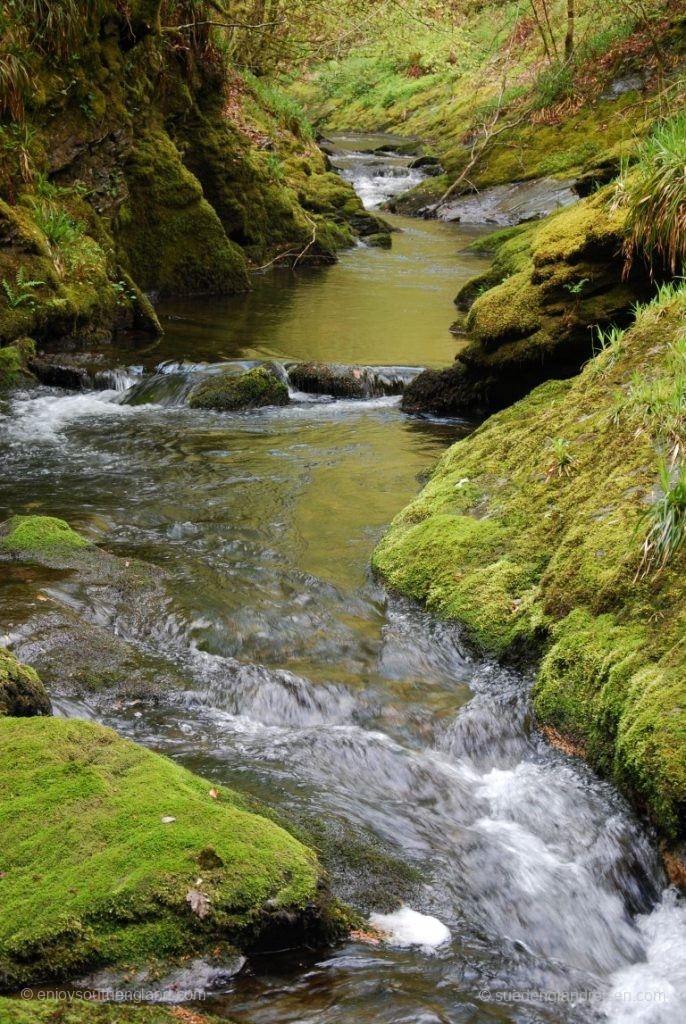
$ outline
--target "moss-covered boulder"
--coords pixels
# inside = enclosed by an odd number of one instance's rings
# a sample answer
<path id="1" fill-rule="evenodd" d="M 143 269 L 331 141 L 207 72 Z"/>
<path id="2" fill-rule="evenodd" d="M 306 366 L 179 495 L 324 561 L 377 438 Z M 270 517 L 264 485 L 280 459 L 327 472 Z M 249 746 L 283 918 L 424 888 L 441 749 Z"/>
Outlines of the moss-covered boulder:
<path id="1" fill-rule="evenodd" d="M 642 546 L 648 524 L 643 517 L 661 493 L 657 467 L 666 447 L 673 447 L 679 427 L 669 418 L 670 395 L 681 396 L 686 293 L 681 287 L 639 310 L 635 324 L 624 333 L 618 331 L 575 380 L 547 382 L 510 408 L 496 414 L 442 457 L 425 489 L 396 519 L 374 554 L 374 565 L 390 587 L 425 603 L 436 615 L 461 621 L 466 636 L 480 651 L 499 657 L 542 658 L 534 690 L 534 707 L 539 723 L 568 739 L 572 748 L 583 750 L 595 768 L 613 779 L 671 842 L 686 837 L 686 548 L 682 547 L 660 572 L 641 570 Z M 539 239 L 539 269 L 543 269 L 544 238 L 557 252 L 560 242 L 547 230 Z"/>
<path id="2" fill-rule="evenodd" d="M 35 344 L 30 338 L 20 339 L 13 344 L 0 348 L 0 393 L 30 382 L 32 377 L 28 364 L 35 351 Z"/>
<path id="3" fill-rule="evenodd" d="M 289 403 L 288 385 L 269 367 L 256 367 L 242 374 L 222 373 L 205 379 L 195 386 L 189 394 L 188 403 L 191 408 L 210 409 L 220 411 L 232 411 L 270 406 L 283 406 Z"/>
<path id="4" fill-rule="evenodd" d="M 0 647 L 0 717 L 8 716 L 15 717 L 28 717 L 51 714 L 51 704 L 47 693 L 37 673 L 29 667 L 20 663 L 11 653 Z"/>
<path id="5" fill-rule="evenodd" d="M 205 199 L 201 185 L 192 173 L 184 167 L 179 154 L 169 137 L 162 131 L 156 131 L 137 141 L 130 153 L 125 166 L 129 197 L 116 216 L 115 235 L 128 261 L 132 275 L 144 289 L 153 289 L 163 294 L 177 293 L 232 292 L 247 290 L 248 282 L 245 258 L 239 247 L 229 240 L 215 211 Z"/>
<path id="6" fill-rule="evenodd" d="M 240 949 L 278 945 L 319 944 L 340 932 L 342 915 L 327 905 L 316 856 L 279 826 L 251 812 L 237 793 L 216 788 L 173 763 L 91 722 L 57 719 L 4 719 L 0 720 L 0 826 L 3 834 L 2 873 L 3 914 L 0 924 L 0 984 L 7 990 L 34 980 L 66 978 L 100 965 L 137 967 L 153 960 L 232 947 Z"/>
<path id="7" fill-rule="evenodd" d="M 402 407 L 407 411 L 427 411 L 439 414 L 485 414 L 520 398 L 546 379 L 570 377 L 592 355 L 596 328 L 615 322 L 628 323 L 632 303 L 648 293 L 649 283 L 645 274 L 637 270 L 625 281 L 621 253 L 624 213 L 614 208 L 607 188 L 534 226 L 527 226 L 514 233 L 502 232 L 493 240 L 498 250 L 492 270 L 464 287 L 457 297 L 459 307 L 470 307 L 466 323 L 467 343 L 450 369 L 421 373 L 405 392 Z"/>
<path id="8" fill-rule="evenodd" d="M 10 517 L 0 528 L 0 554 L 18 560 L 34 560 L 38 561 L 60 559 L 91 547 L 90 542 L 72 529 L 66 521 L 55 517 L 37 515 L 33 516 L 18 516 Z"/>

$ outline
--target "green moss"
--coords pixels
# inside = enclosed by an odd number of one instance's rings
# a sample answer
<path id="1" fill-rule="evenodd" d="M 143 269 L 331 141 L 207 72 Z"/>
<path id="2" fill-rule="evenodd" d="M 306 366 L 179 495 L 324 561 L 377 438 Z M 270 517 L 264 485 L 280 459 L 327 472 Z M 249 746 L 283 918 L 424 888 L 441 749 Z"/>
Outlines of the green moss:
<path id="1" fill-rule="evenodd" d="M 632 305 L 651 288 L 645 274 L 637 270 L 624 280 L 622 262 L 615 257 L 621 246 L 623 215 L 611 209 L 611 189 L 605 189 L 537 223 L 521 227 L 518 231 L 495 237 L 496 254 L 490 271 L 465 285 L 456 298 L 459 307 L 470 310 L 466 322 L 467 342 L 448 371 L 422 373 L 407 387 L 402 404 L 406 410 L 428 410 L 444 414 L 485 413 L 521 397 L 546 378 L 571 376 L 592 354 L 596 328 L 629 318 Z"/>
<path id="2" fill-rule="evenodd" d="M 129 1005 L 125 1003 L 107 1004 L 74 998 L 70 1004 L 47 1000 L 39 1000 L 37 996 L 31 1000 L 12 999 L 0 997 L 0 1024 L 178 1024 L 180 1018 L 173 1008 L 153 1006 Z M 219 1024 L 219 1019 L 193 1009 L 193 1024 Z M 222 1017 L 224 1024 L 228 1018 Z"/>
<path id="3" fill-rule="evenodd" d="M 164 131 L 158 129 L 138 140 L 129 155 L 125 168 L 129 198 L 119 211 L 115 225 L 116 238 L 128 262 L 132 275 L 144 289 L 151 289 L 166 293 L 238 292 L 247 289 L 248 283 L 245 259 L 240 249 L 228 239 L 216 213 L 204 197 L 200 182 L 184 167 L 177 149 Z"/>
<path id="4" fill-rule="evenodd" d="M 616 414 L 636 378 L 654 380 L 673 368 L 674 346 L 685 328 L 683 294 L 673 289 L 641 312 L 610 359 L 602 352 L 573 380 L 548 382 L 486 422 L 442 457 L 423 492 L 396 518 L 374 554 L 373 563 L 391 587 L 426 603 L 435 613 L 460 620 L 478 649 L 495 656 L 544 654 L 534 690 L 534 709 L 539 722 L 567 735 L 583 746 L 593 766 L 616 781 L 667 838 L 683 838 L 686 827 L 686 624 L 683 551 L 658 577 L 636 579 L 641 553 L 641 515 L 655 487 L 658 457 L 663 445 L 660 420 Z M 549 439 L 565 438 L 575 459 L 567 475 L 557 472 Z M 553 234 L 546 225 L 545 252 L 551 252 Z M 565 243 L 565 252 L 578 252 L 579 234 L 573 245 Z"/>
<path id="5" fill-rule="evenodd" d="M 257 367 L 242 374 L 223 373 L 210 377 L 196 385 L 190 393 L 188 401 L 191 408 L 215 409 L 221 411 L 227 411 L 276 405 L 281 406 L 288 404 L 289 400 L 288 386 L 273 371 L 266 367 Z"/>
<path id="6" fill-rule="evenodd" d="M 4 648 L 0 648 L 0 716 L 25 717 L 36 715 L 49 715 L 51 711 L 50 701 L 41 681 L 34 670 L 22 664 Z"/>
<path id="7" fill-rule="evenodd" d="M 32 379 L 27 366 L 27 360 L 35 353 L 35 344 L 31 339 L 25 338 L 13 344 L 0 348 L 0 392 L 18 386 Z"/>
<path id="8" fill-rule="evenodd" d="M 33 556 L 42 557 L 50 555 L 59 555 L 90 547 L 90 542 L 78 534 L 64 520 L 47 516 L 13 516 L 4 524 L 0 533 L 0 552 L 24 558 Z"/>
<path id="9" fill-rule="evenodd" d="M 223 788 L 214 799 L 209 784 L 169 761 L 93 723 L 55 719 L 7 719 L 0 719 L 0 824 L 3 834 L 3 913 L 0 928 L 0 974 L 7 988 L 48 976 L 58 979 L 96 965 L 139 965 L 153 958 L 212 949 L 219 942 L 248 946 L 276 920 L 294 942 L 321 937 L 325 930 L 321 917 L 320 872 L 314 854 L 278 826 L 247 811 L 237 795 Z M 197 917 L 186 898 L 193 889 L 207 898 L 205 917 Z M 207 848 L 214 851 L 213 866 L 208 869 Z M 320 908 L 319 914 L 305 911 L 310 904 Z"/>

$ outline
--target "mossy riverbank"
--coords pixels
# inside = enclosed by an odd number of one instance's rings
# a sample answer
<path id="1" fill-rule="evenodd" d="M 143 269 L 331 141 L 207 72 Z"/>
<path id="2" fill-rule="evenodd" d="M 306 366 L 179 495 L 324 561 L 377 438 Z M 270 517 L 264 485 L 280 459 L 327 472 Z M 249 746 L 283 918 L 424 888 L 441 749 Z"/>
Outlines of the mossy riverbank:
<path id="1" fill-rule="evenodd" d="M 323 130 L 384 130 L 423 142 L 425 151 L 439 158 L 444 173 L 426 180 L 391 205 L 400 212 L 430 207 L 457 183 L 455 195 L 478 192 L 498 184 L 550 176 L 578 180 L 583 195 L 613 178 L 657 117 L 664 116 L 683 91 L 684 5 L 664 2 L 653 5 L 649 13 L 624 6 L 600 11 L 597 4 L 576 4 L 576 44 L 570 57 L 562 58 L 567 12 L 565 5 L 552 3 L 546 11 L 547 26 L 538 25 L 529 8 L 488 2 L 447 12 L 441 18 L 423 17 L 421 10 L 384 12 L 383 34 L 375 30 L 373 11 L 367 32 L 351 33 L 351 41 L 327 60 L 319 60 L 289 84 L 289 89 Z"/>
<path id="2" fill-rule="evenodd" d="M 628 323 L 634 302 L 651 294 L 652 285 L 643 267 L 638 265 L 626 276 L 621 252 L 624 235 L 625 212 L 612 201 L 616 190 L 612 184 L 572 206 L 540 221 L 502 231 L 479 242 L 479 247 L 491 246 L 495 251 L 494 262 L 487 272 L 467 283 L 456 296 L 457 307 L 468 311 L 464 325 L 465 344 L 459 351 L 454 364 L 445 370 L 422 373 L 408 386 L 402 404 L 407 411 L 428 411 L 444 415 L 469 414 L 483 415 L 511 403 L 547 379 L 573 376 L 593 351 L 598 330 L 612 323 Z"/>
<path id="3" fill-rule="evenodd" d="M 678 388 L 686 318 L 684 288 L 666 288 L 659 299 L 642 308 L 626 333 L 618 332 L 576 379 L 546 382 L 513 406 L 491 417 L 474 434 L 453 446 L 437 465 L 426 488 L 395 520 L 374 554 L 374 566 L 391 588 L 423 602 L 437 615 L 462 621 L 467 637 L 481 653 L 498 657 L 541 657 L 532 704 L 539 723 L 570 741 L 600 772 L 612 778 L 669 841 L 678 844 L 686 837 L 686 714 L 684 702 L 686 601 L 683 548 L 660 572 L 639 573 L 643 540 L 648 526 L 642 517 L 660 493 L 657 465 L 671 445 L 656 403 L 649 401 L 651 389 Z"/>
<path id="4" fill-rule="evenodd" d="M 339 248 L 353 243 L 356 230 L 375 232 L 386 229 L 379 219 L 365 212 L 351 187 L 331 172 L 306 123 L 278 92 L 239 70 L 218 47 L 199 5 L 189 25 L 184 3 L 126 5 L 106 0 L 92 5 L 59 5 L 54 32 L 46 34 L 21 4 L 8 13 L 2 27 L 3 45 L 15 54 L 14 75 L 7 74 L 0 83 L 4 108 L 0 139 L 0 348 L 25 336 L 47 349 L 82 348 L 114 340 L 124 331 L 160 332 L 160 325 L 144 292 L 163 294 L 230 293 L 249 289 L 249 269 L 273 258 L 331 262 Z M 17 368 L 8 355 L 0 366 L 0 387 Z"/>

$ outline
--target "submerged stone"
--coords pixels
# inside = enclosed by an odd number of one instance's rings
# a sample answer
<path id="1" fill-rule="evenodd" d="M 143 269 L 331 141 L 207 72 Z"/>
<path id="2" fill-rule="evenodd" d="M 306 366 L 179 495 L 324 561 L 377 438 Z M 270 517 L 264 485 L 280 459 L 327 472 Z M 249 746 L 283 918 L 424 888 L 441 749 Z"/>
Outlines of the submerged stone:
<path id="1" fill-rule="evenodd" d="M 30 667 L 22 664 L 7 650 L 0 648 L 0 716 L 27 717 L 51 714 L 51 704 L 47 693 L 37 673 Z"/>
<path id="2" fill-rule="evenodd" d="M 191 408 L 210 409 L 220 411 L 232 411 L 270 406 L 283 406 L 289 403 L 288 386 L 270 367 L 256 367 L 242 374 L 222 373 L 203 380 L 193 388 L 188 397 L 188 403 Z"/>
<path id="3" fill-rule="evenodd" d="M 323 944 L 343 931 L 344 915 L 327 900 L 316 855 L 276 824 L 249 811 L 240 795 L 223 788 L 211 795 L 211 785 L 167 759 L 117 736 L 114 732 L 90 722 L 49 718 L 24 720 L 0 718 L 0 826 L 3 836 L 3 912 L 0 924 L 0 985 L 6 990 L 48 977 L 58 980 L 103 967 L 143 968 L 152 961 L 242 949 Z M 211 867 L 198 861 L 210 845 L 217 855 Z M 201 893 L 202 902 L 187 899 L 192 892 Z"/>

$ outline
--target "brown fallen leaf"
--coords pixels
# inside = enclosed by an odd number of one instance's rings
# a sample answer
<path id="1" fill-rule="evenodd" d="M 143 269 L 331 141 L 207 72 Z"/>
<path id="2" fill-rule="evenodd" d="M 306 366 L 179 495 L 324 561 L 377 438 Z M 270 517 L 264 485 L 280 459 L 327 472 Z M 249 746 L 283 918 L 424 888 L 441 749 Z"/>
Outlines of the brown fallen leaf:
<path id="1" fill-rule="evenodd" d="M 174 1007 L 169 1011 L 172 1016 L 183 1022 L 183 1024 L 206 1024 L 206 1019 L 191 1011 L 180 1007 Z"/>
<path id="2" fill-rule="evenodd" d="M 210 901 L 206 894 L 197 889 L 190 889 L 186 896 L 186 900 L 189 904 L 193 913 L 202 919 L 208 915 L 210 910 Z"/>
<path id="3" fill-rule="evenodd" d="M 375 930 L 355 929 L 350 932 L 350 937 L 353 941 L 357 941 L 376 946 L 380 945 L 384 933 Z"/>
<path id="4" fill-rule="evenodd" d="M 211 798 L 215 799 L 215 800 L 219 798 L 219 791 L 215 788 L 214 787 L 209 790 L 209 794 Z"/>

